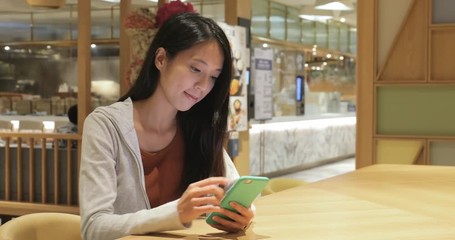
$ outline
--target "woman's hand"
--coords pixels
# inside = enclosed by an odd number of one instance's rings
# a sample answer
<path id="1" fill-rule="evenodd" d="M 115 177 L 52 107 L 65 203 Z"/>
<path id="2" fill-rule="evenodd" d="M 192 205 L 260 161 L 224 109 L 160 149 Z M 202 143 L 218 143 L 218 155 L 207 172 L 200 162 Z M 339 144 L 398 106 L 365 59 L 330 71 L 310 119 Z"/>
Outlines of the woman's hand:
<path id="1" fill-rule="evenodd" d="M 212 177 L 190 184 L 178 202 L 178 211 L 180 220 L 183 224 L 187 224 L 204 214 L 212 212 L 219 212 L 223 210 L 219 206 L 220 201 L 224 195 L 224 189 L 219 186 L 223 186 L 228 185 L 229 179 L 222 177 Z"/>
<path id="2" fill-rule="evenodd" d="M 254 216 L 254 211 L 250 208 L 246 208 L 239 204 L 235 202 L 230 202 L 231 207 L 238 211 L 238 213 L 231 211 L 227 209 L 221 209 L 220 213 L 232 219 L 232 221 L 215 215 L 212 219 L 220 224 L 211 224 L 212 227 L 228 232 L 237 232 L 246 229 L 249 225 L 251 221 Z"/>

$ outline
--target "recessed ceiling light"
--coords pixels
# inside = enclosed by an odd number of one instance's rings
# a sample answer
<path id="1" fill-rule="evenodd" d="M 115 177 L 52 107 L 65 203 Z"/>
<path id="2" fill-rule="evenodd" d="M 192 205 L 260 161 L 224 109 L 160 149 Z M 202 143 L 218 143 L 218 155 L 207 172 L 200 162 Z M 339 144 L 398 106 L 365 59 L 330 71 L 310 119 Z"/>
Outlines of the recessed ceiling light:
<path id="1" fill-rule="evenodd" d="M 351 10 L 354 8 L 348 4 L 347 4 L 340 1 L 316 1 L 315 8 L 315 9 L 322 10 L 333 10 L 346 11 Z"/>
<path id="2" fill-rule="evenodd" d="M 309 15 L 301 14 L 303 15 L 299 15 L 299 17 L 307 20 L 314 21 L 324 21 L 334 18 L 331 16 L 313 15 Z"/>

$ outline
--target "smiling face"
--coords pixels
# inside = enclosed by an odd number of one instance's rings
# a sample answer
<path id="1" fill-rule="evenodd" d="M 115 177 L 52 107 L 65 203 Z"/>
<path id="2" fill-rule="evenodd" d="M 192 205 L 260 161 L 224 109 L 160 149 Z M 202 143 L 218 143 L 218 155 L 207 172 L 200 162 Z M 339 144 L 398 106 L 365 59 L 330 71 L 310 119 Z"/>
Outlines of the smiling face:
<path id="1" fill-rule="evenodd" d="M 221 49 L 216 41 L 208 41 L 196 45 L 191 48 L 178 53 L 173 59 L 169 59 L 166 55 L 165 49 L 159 48 L 156 53 L 155 64 L 160 72 L 159 82 L 156 90 L 161 91 L 168 103 L 179 111 L 187 111 L 198 102 L 202 100 L 213 88 L 217 79 L 221 72 L 223 64 L 224 57 Z"/>

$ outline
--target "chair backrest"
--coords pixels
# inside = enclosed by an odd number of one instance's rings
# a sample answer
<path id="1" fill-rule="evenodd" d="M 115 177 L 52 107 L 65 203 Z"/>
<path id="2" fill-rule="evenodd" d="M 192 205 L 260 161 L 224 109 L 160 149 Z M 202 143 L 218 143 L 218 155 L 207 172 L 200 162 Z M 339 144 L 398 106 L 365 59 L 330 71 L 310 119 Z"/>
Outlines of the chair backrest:
<path id="1" fill-rule="evenodd" d="M 376 163 L 381 164 L 414 164 L 419 160 L 419 156 L 423 154 L 424 145 L 425 145 L 424 141 L 416 140 L 405 140 L 397 139 L 395 140 L 380 140 L 377 142 L 376 159 Z"/>
<path id="2" fill-rule="evenodd" d="M 271 178 L 268 183 L 264 189 L 261 194 L 263 196 L 288 189 L 306 184 L 306 182 L 298 179 L 290 178 Z"/>
<path id="3" fill-rule="evenodd" d="M 80 216 L 71 214 L 61 213 L 34 213 L 21 216 L 13 219 L 0 226 L 0 240 L 59 240 L 63 239 L 68 240 L 81 240 L 80 227 Z"/>

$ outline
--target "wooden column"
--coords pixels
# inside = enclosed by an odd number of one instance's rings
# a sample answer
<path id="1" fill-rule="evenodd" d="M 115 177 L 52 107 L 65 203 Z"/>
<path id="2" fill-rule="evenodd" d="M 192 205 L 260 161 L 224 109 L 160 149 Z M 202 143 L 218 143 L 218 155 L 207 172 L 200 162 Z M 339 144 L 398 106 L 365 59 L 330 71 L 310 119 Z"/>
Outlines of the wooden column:
<path id="1" fill-rule="evenodd" d="M 238 25 L 243 26 L 247 28 L 247 37 L 249 38 L 250 25 L 251 15 L 251 0 L 225 0 L 225 22 L 230 25 Z M 250 171 L 250 166 L 249 168 L 250 160 L 249 131 L 240 131 L 239 134 L 239 155 L 233 159 L 236 167 L 240 175 L 249 175 Z M 247 39 L 248 44 L 251 39 Z"/>
<path id="2" fill-rule="evenodd" d="M 225 0 L 225 20 L 227 24 L 234 25 L 239 25 L 239 21 L 238 18 L 241 18 L 249 20 L 251 19 L 251 10 L 252 4 L 251 0 Z"/>
<path id="3" fill-rule="evenodd" d="M 126 78 L 126 73 L 128 70 L 130 62 L 130 42 L 125 30 L 124 23 L 126 18 L 131 10 L 131 0 L 121 0 L 120 5 L 120 32 L 119 47 L 120 53 L 119 60 L 120 70 L 119 68 L 120 74 L 120 96 L 122 96 L 129 90 L 129 86 L 127 85 Z"/>
<path id="4" fill-rule="evenodd" d="M 78 10 L 78 22 L 77 59 L 77 64 L 78 94 L 78 132 L 82 133 L 83 128 L 83 124 L 86 117 L 90 112 L 91 84 L 91 14 L 91 0 L 87 0 L 85 1 L 79 1 L 77 6 Z"/>
<path id="5" fill-rule="evenodd" d="M 374 125 L 374 86 L 373 86 L 375 75 L 375 60 L 376 27 L 375 20 L 376 14 L 375 10 L 377 1 L 365 0 L 358 0 L 357 5 L 357 66 L 356 70 L 357 100 L 357 112 L 356 135 L 356 168 L 361 168 L 373 164 Z"/>

